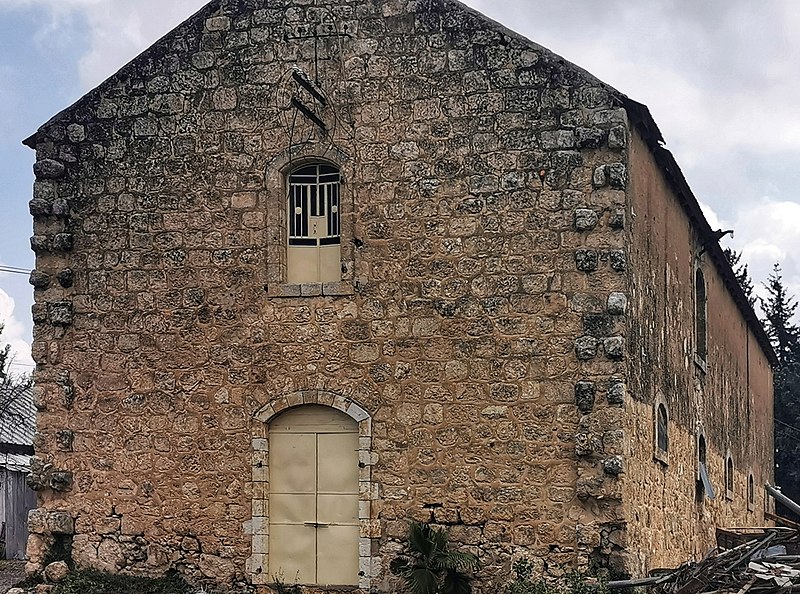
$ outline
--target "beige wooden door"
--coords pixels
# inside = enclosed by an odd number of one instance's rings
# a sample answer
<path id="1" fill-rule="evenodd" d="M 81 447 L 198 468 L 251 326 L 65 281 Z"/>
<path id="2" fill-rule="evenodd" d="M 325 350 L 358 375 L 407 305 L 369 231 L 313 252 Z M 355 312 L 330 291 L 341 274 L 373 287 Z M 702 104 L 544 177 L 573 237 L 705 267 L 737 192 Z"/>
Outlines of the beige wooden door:
<path id="1" fill-rule="evenodd" d="M 292 410 L 278 417 L 270 426 L 269 569 L 271 576 L 281 576 L 286 583 L 332 585 L 358 585 L 358 429 L 355 421 L 338 410 L 316 405 L 310 405 Z"/>

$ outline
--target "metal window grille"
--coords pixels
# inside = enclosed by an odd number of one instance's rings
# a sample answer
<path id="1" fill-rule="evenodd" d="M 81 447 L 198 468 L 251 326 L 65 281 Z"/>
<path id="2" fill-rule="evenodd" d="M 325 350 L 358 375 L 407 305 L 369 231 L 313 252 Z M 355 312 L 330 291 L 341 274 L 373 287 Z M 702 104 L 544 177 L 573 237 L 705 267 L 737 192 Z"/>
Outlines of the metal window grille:
<path id="1" fill-rule="evenodd" d="M 295 170 L 289 177 L 289 203 L 288 207 L 289 237 L 289 245 L 320 246 L 340 243 L 340 171 L 334 167 L 326 164 L 313 164 Z"/>

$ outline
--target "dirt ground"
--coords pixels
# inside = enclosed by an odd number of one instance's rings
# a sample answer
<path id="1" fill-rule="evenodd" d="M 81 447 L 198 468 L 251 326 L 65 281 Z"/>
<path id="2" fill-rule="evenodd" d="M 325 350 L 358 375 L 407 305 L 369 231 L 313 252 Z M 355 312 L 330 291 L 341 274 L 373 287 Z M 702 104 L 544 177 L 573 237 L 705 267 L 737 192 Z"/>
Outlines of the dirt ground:
<path id="1" fill-rule="evenodd" d="M 24 569 L 25 565 L 25 561 L 6 560 L 0 560 L 0 594 L 5 594 L 9 588 L 10 588 L 25 577 L 25 573 Z"/>

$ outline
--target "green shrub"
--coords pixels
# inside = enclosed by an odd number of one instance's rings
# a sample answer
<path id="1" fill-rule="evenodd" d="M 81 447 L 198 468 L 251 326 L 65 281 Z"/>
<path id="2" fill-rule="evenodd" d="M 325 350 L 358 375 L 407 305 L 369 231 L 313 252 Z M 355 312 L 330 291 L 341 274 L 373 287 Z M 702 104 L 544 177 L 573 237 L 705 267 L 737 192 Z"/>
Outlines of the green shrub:
<path id="1" fill-rule="evenodd" d="M 533 579 L 533 567 L 530 561 L 524 557 L 519 559 L 512 564 L 512 569 L 515 577 L 501 588 L 502 594 L 609 594 L 604 581 L 596 578 L 590 574 L 574 571 L 568 572 L 561 580 L 550 582 L 542 578 Z"/>
<path id="2" fill-rule="evenodd" d="M 53 594 L 190 594 L 192 590 L 176 571 L 159 578 L 150 578 L 107 573 L 95 570 L 86 569 L 72 572 L 53 590 Z"/>
<path id="3" fill-rule="evenodd" d="M 479 569 L 479 559 L 472 553 L 451 549 L 447 533 L 442 529 L 433 527 L 426 523 L 411 522 L 404 552 L 392 560 L 389 567 L 391 573 L 402 578 L 411 594 L 471 594 L 472 590 L 471 582 L 473 578 L 471 573 Z"/>

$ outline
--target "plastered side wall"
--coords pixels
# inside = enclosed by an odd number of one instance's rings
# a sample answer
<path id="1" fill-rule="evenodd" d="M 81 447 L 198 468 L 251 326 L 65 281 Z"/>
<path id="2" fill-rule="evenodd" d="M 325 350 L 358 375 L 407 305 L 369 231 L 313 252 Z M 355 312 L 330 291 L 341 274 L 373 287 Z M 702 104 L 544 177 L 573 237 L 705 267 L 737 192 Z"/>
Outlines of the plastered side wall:
<path id="1" fill-rule="evenodd" d="M 526 554 L 545 572 L 620 549 L 609 540 L 619 521 L 626 312 L 624 234 L 626 116 L 605 89 L 561 60 L 457 6 L 440 2 L 274 2 L 262 9 L 240 1 L 211 6 L 38 133 L 34 196 L 35 324 L 40 510 L 29 548 L 34 567 L 53 538 L 72 532 L 76 561 L 114 571 L 157 573 L 175 567 L 195 580 L 270 582 L 266 573 L 268 492 L 266 411 L 313 402 L 362 411 L 363 462 L 362 588 L 388 588 L 386 566 L 404 537 L 408 519 L 433 520 L 448 527 L 452 540 L 480 553 L 483 585 L 506 575 L 512 554 Z M 285 285 L 286 211 L 283 174 L 302 159 L 325 159 L 340 166 L 344 179 L 342 284 Z M 298 27 L 320 19 L 349 34 L 320 41 L 319 78 L 329 105 L 320 106 L 292 82 L 293 67 L 314 73 L 314 44 Z M 330 127 L 325 135 L 289 102 L 298 93 Z"/>
<path id="2" fill-rule="evenodd" d="M 769 363 L 745 322 L 708 255 L 700 255 L 702 246 L 697 234 L 642 139 L 634 131 L 630 154 L 631 184 L 629 189 L 630 207 L 631 310 L 629 336 L 629 380 L 629 398 L 626 413 L 627 457 L 629 462 L 623 485 L 631 568 L 638 575 L 657 567 L 671 567 L 686 559 L 701 557 L 715 542 L 714 527 L 764 525 L 764 483 L 772 481 L 772 378 Z M 707 287 L 708 353 L 705 370 L 695 362 L 694 285 L 695 267 L 701 267 Z M 717 496 L 715 500 L 696 497 L 697 431 L 705 431 L 709 474 Z M 658 398 L 666 404 L 669 415 L 669 448 L 667 464 L 654 458 L 654 410 Z M 724 483 L 724 457 L 731 452 L 735 470 L 733 497 L 728 499 Z M 754 507 L 747 509 L 747 480 L 752 471 L 756 488 Z"/>

